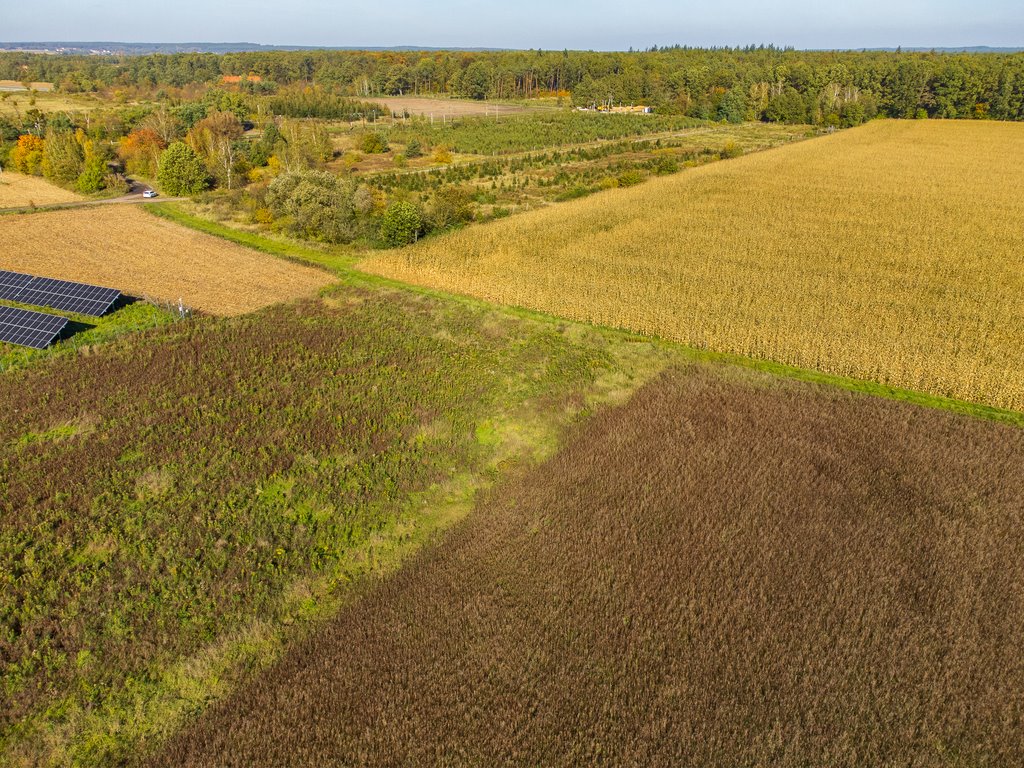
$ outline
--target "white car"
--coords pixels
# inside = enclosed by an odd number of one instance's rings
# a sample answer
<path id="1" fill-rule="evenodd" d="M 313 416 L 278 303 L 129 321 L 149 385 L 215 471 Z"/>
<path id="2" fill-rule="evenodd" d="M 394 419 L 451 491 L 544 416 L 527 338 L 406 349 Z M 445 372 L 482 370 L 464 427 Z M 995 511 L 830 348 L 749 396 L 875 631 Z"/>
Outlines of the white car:
<path id="1" fill-rule="evenodd" d="M 143 192 L 143 198 L 153 198 L 157 196 L 156 190 L 148 189 Z"/>

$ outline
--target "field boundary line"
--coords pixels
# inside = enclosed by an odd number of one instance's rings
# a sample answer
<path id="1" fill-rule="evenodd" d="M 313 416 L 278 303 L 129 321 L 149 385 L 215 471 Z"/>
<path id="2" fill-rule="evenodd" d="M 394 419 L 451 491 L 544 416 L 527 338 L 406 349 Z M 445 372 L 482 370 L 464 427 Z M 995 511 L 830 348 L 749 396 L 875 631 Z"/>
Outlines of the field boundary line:
<path id="1" fill-rule="evenodd" d="M 325 253 L 301 244 L 278 241 L 193 215 L 172 203 L 188 199 L 183 198 L 172 201 L 167 199 L 142 208 L 148 213 L 164 220 L 262 252 L 305 267 L 314 267 L 327 272 L 336 277 L 344 277 L 335 261 L 349 262 L 352 267 L 358 259 Z"/>

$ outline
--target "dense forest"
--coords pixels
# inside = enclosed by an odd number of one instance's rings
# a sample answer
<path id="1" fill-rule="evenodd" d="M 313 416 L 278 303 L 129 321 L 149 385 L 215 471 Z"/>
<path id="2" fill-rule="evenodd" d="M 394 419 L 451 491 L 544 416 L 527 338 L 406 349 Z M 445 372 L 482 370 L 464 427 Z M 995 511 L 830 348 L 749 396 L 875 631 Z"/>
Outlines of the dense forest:
<path id="1" fill-rule="evenodd" d="M 854 124 L 872 116 L 909 117 L 1024 119 L 1024 53 L 815 52 L 763 47 L 704 49 L 672 47 L 636 52 L 513 51 L 499 52 L 397 52 L 317 51 L 155 55 L 128 57 L 70 56 L 0 53 L 0 79 L 53 82 L 65 93 L 125 89 L 174 96 L 175 90 L 221 82 L 224 76 L 243 76 L 239 88 L 255 93 L 275 94 L 279 88 L 298 84 L 318 87 L 322 92 L 368 100 L 376 96 L 407 94 L 448 94 L 471 98 L 520 99 L 551 95 L 584 105 L 610 101 L 653 104 L 661 112 L 676 112 L 699 118 L 724 119 L 740 114 L 768 121 Z"/>

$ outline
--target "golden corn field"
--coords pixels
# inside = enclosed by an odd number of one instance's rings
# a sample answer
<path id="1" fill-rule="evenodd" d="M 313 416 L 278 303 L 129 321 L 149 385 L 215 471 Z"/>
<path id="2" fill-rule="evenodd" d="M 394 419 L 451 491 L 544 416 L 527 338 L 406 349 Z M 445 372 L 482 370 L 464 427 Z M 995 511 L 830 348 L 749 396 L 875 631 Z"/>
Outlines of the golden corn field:
<path id="1" fill-rule="evenodd" d="M 638 187 L 609 192 L 423 242 L 412 249 L 387 252 L 362 263 L 366 271 L 496 301 L 659 336 L 699 347 L 769 359 L 791 365 L 1024 411 L 1024 167 L 1024 125 L 992 122 L 876 121 L 862 127 L 658 179 Z"/>

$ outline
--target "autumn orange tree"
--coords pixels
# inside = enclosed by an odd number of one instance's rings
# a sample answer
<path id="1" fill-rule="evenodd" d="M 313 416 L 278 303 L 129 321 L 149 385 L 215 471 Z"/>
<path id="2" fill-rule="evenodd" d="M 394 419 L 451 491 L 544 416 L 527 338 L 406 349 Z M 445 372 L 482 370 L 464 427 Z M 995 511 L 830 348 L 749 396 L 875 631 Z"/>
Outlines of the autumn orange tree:
<path id="1" fill-rule="evenodd" d="M 33 175 L 41 175 L 45 145 L 44 138 L 31 134 L 26 134 L 19 137 L 17 144 L 11 154 L 11 161 L 14 169 L 21 173 Z"/>
<path id="2" fill-rule="evenodd" d="M 168 145 L 153 128 L 141 128 L 133 131 L 119 141 L 118 154 L 125 164 L 125 168 L 129 173 L 151 178 L 156 176 L 160 155 Z"/>

